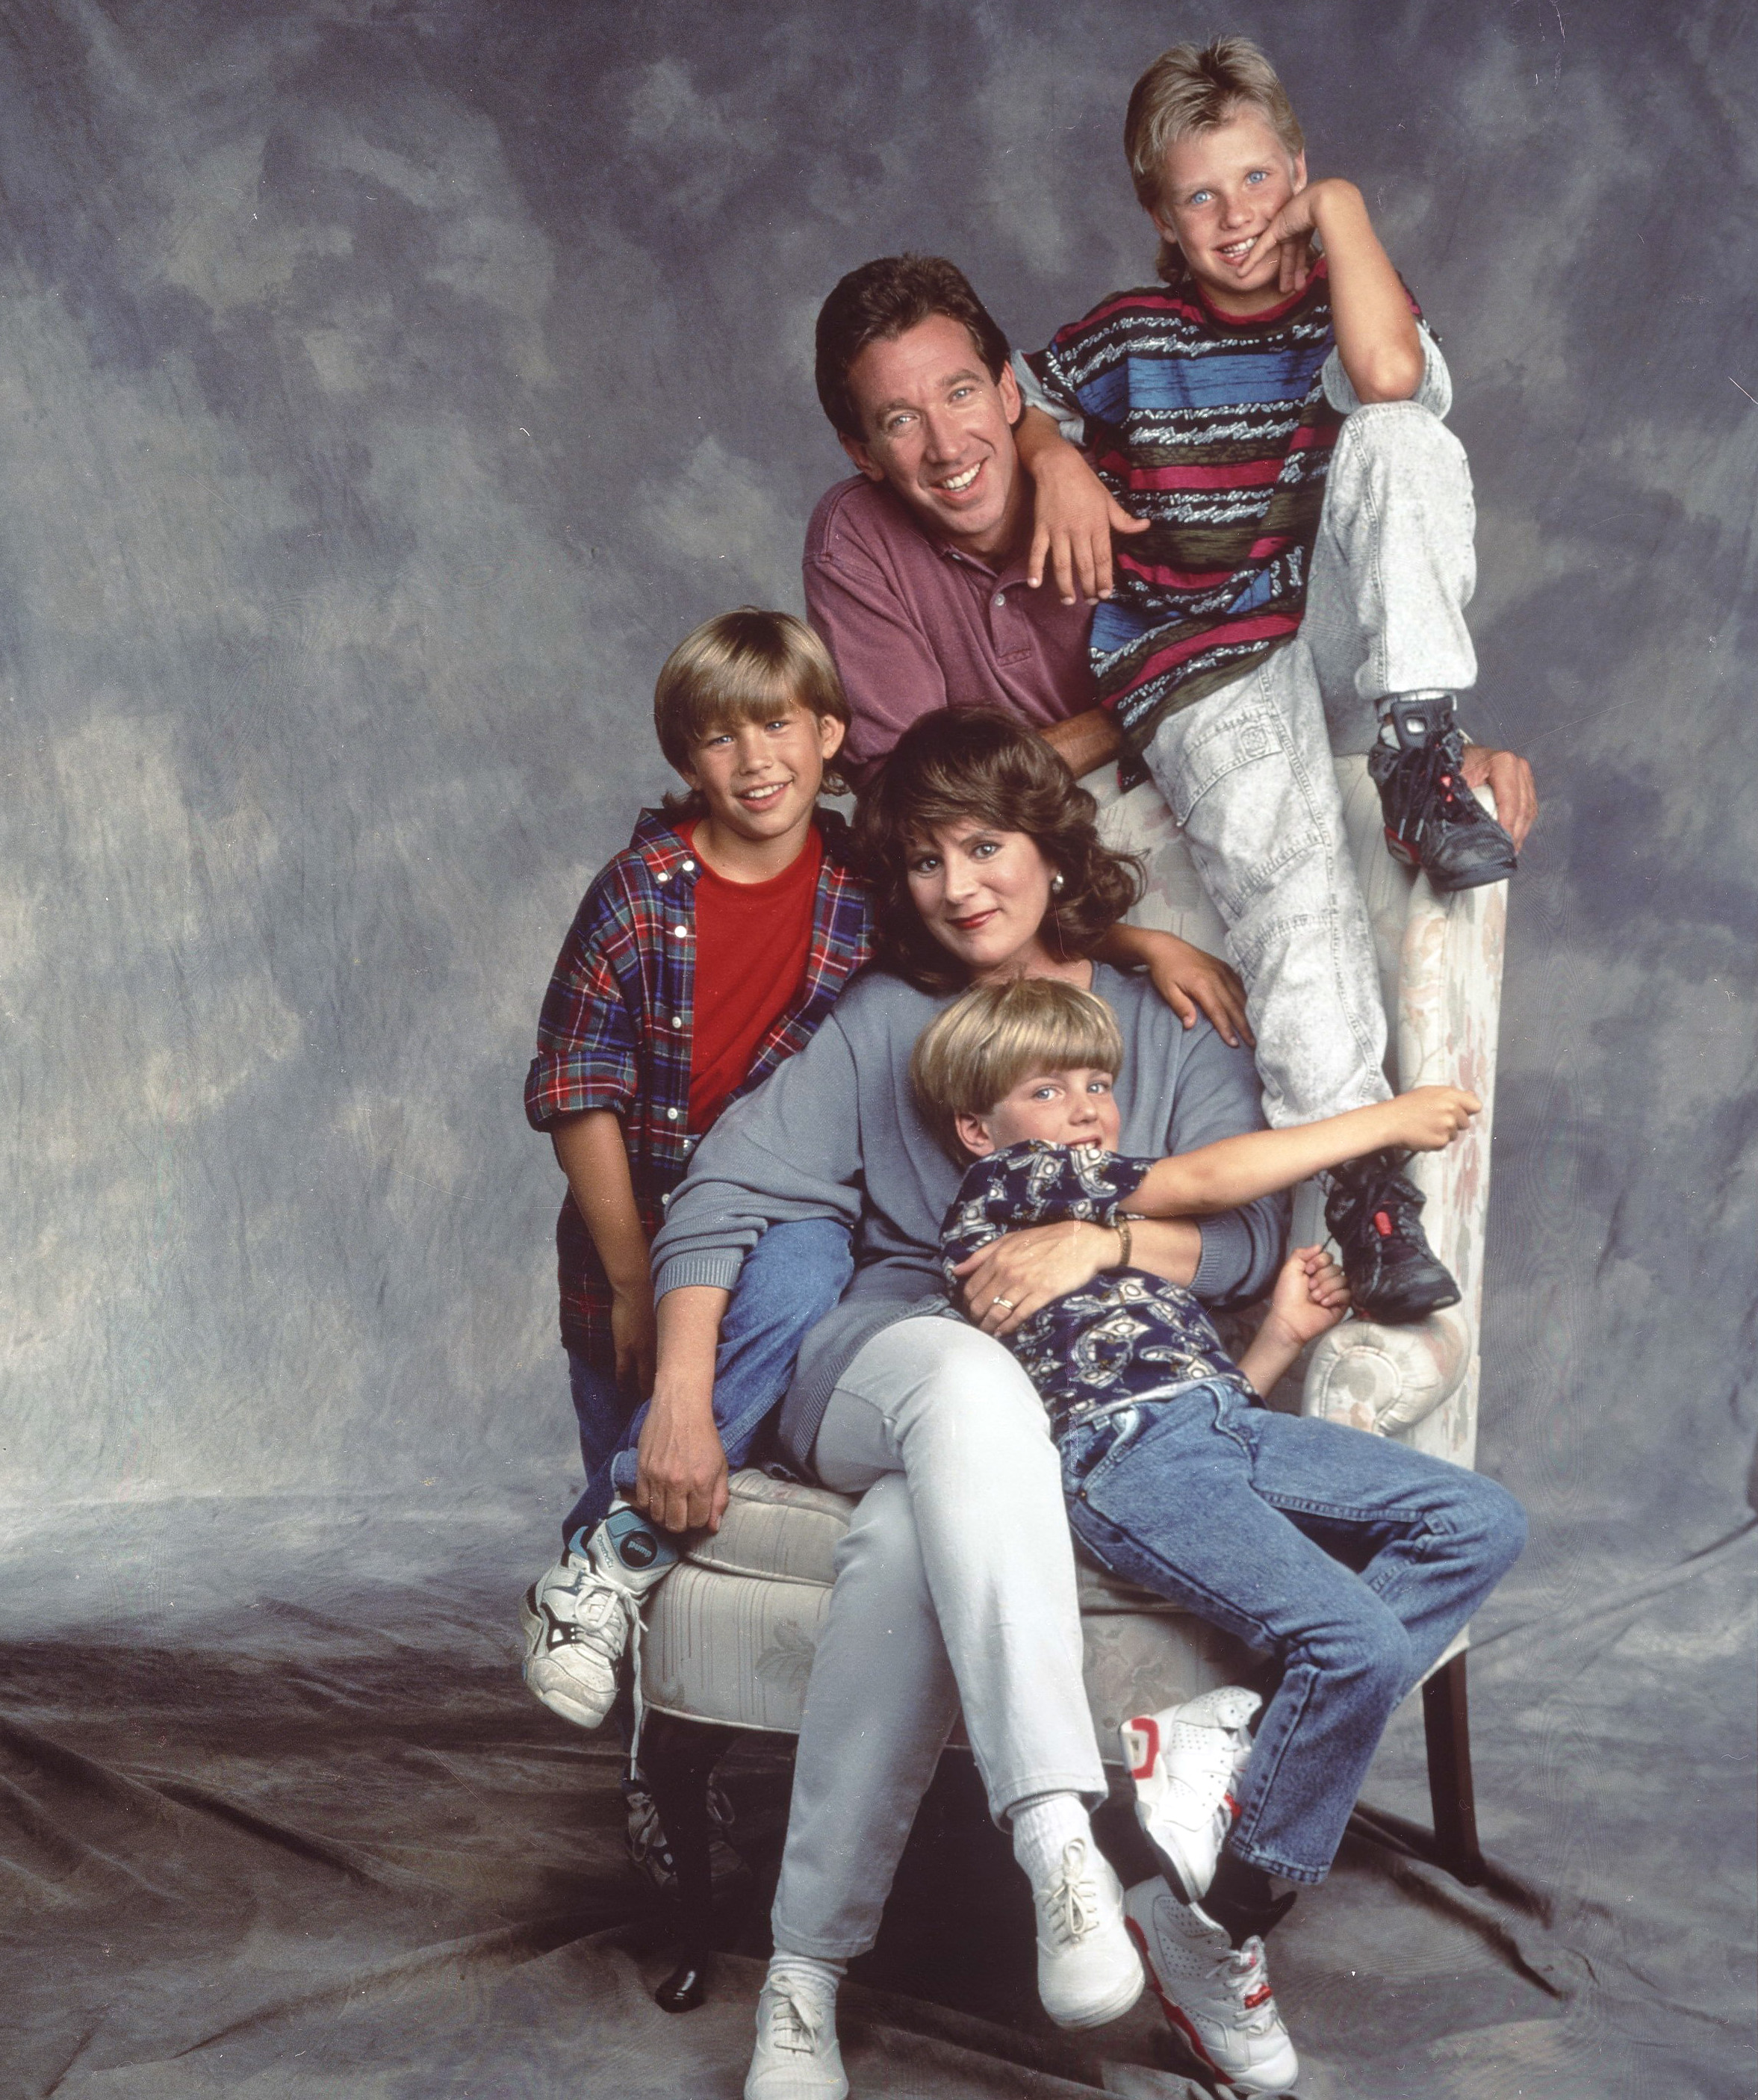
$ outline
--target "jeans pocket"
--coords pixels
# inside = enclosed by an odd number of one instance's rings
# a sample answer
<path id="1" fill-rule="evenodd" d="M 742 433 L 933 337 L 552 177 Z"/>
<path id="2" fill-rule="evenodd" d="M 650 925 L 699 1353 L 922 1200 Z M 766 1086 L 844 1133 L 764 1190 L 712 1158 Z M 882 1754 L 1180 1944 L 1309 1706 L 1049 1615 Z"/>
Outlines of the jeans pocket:
<path id="1" fill-rule="evenodd" d="M 1076 1424 L 1061 1440 L 1062 1468 L 1065 1492 L 1071 1498 L 1104 1475 L 1125 1454 L 1151 1418 L 1149 1410 L 1131 1406 L 1114 1410 L 1088 1423 Z"/>

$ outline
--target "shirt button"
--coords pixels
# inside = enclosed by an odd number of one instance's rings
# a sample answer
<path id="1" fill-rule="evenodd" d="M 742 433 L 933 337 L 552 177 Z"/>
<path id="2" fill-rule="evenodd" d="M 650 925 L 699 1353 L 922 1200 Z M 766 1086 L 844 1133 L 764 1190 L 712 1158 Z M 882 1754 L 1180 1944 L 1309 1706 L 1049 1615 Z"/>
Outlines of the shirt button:
<path id="1" fill-rule="evenodd" d="M 675 926 L 671 929 L 674 938 L 681 939 L 687 937 L 688 929 L 684 925 L 679 924 Z"/>
<path id="2" fill-rule="evenodd" d="M 1004 607 L 1006 602 L 1005 593 L 999 592 L 995 594 L 992 602 L 997 607 Z"/>
<path id="3" fill-rule="evenodd" d="M 678 1119 L 679 1111 L 674 1107 L 666 1110 L 667 1120 L 674 1122 Z"/>
<path id="4" fill-rule="evenodd" d="M 681 1029 L 684 1025 L 683 1017 L 680 1015 L 674 1015 L 671 1021 L 671 1026 L 675 1030 Z"/>
<path id="5" fill-rule="evenodd" d="M 696 863 L 691 860 L 687 859 L 682 864 L 683 872 L 696 872 Z"/>
<path id="6" fill-rule="evenodd" d="M 656 876 L 656 879 L 658 883 L 664 884 L 669 881 L 669 871 L 660 871 Z"/>

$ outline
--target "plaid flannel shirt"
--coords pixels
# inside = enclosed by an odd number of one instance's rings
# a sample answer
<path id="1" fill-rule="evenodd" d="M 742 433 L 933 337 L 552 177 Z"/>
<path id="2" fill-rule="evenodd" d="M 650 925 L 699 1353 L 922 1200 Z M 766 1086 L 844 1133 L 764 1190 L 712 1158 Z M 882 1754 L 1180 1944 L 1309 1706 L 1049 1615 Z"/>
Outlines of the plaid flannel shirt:
<path id="1" fill-rule="evenodd" d="M 584 1110 L 611 1109 L 621 1116 L 640 1223 L 650 1242 L 658 1228 L 665 1202 L 684 1174 L 696 1137 L 687 1132 L 694 1013 L 696 859 L 663 812 L 643 810 L 628 847 L 603 868 L 584 898 L 558 960 L 539 1020 L 538 1053 L 528 1070 L 524 1096 L 527 1118 L 536 1130 Z M 811 1037 L 845 984 L 871 953 L 868 891 L 849 868 L 846 827 L 836 812 L 819 811 L 817 820 L 824 844 L 805 977 L 797 995 L 763 1036 L 735 1096 L 749 1092 Z M 613 1366 L 610 1289 L 585 1224 L 570 1193 L 563 1202 L 556 1231 L 563 1341 L 607 1370 Z"/>

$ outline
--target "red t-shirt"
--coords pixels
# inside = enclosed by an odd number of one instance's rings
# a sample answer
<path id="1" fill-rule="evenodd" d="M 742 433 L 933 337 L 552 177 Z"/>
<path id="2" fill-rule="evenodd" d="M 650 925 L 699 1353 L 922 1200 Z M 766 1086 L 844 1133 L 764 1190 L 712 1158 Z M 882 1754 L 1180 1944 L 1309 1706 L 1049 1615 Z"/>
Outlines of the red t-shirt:
<path id="1" fill-rule="evenodd" d="M 699 854 L 695 895 L 696 946 L 688 1120 L 691 1132 L 709 1129 L 749 1073 L 760 1042 L 799 992 L 806 973 L 823 851 L 822 837 L 815 824 L 801 853 L 784 871 L 766 881 L 739 884 L 714 873 Z M 686 834 L 694 849 L 694 826 Z"/>

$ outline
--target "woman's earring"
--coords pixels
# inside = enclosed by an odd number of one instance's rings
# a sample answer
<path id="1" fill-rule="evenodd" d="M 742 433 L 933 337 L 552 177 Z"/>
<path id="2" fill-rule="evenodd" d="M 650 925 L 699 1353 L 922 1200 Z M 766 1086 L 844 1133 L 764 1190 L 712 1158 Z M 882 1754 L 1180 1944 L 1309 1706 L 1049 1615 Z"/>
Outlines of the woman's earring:
<path id="1" fill-rule="evenodd" d="M 1065 887 L 1064 879 L 1062 873 L 1058 872 L 1053 876 L 1050 886 L 1051 894 L 1059 896 Z"/>

